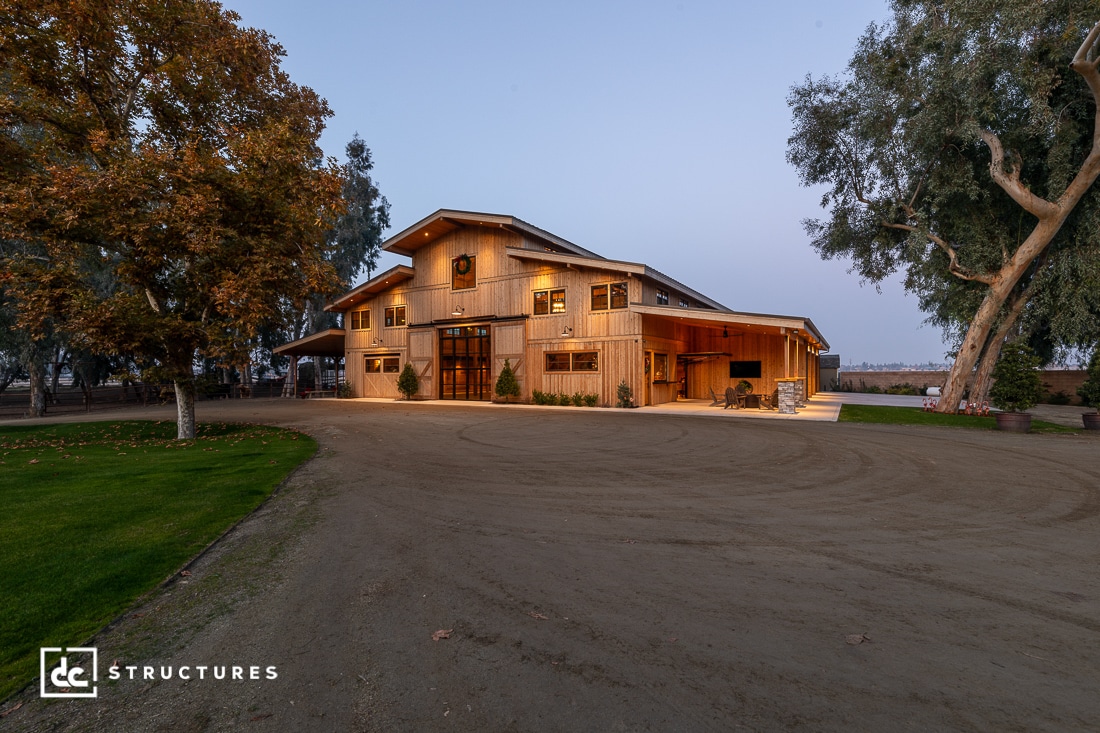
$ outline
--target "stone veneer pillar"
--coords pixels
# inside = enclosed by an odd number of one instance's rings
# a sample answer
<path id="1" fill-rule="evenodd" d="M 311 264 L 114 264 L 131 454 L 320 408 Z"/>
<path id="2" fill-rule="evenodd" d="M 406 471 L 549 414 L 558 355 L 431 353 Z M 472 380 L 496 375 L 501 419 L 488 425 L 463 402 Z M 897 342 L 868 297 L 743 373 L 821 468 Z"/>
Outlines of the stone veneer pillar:
<path id="1" fill-rule="evenodd" d="M 781 414 L 796 414 L 796 384 L 798 380 L 794 378 L 783 378 L 777 380 L 778 394 L 778 412 Z"/>

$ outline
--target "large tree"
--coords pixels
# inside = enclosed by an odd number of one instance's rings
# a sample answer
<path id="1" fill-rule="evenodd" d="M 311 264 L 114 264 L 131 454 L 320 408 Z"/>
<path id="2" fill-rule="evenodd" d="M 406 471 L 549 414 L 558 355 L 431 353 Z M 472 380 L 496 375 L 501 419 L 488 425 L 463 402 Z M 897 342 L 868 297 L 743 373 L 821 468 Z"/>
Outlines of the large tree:
<path id="1" fill-rule="evenodd" d="M 155 372 L 176 384 L 180 439 L 194 436 L 194 362 L 199 355 L 239 364 L 259 328 L 281 312 L 281 303 L 334 289 L 338 281 L 326 255 L 325 235 L 342 210 L 341 177 L 333 160 L 319 166 L 318 138 L 331 111 L 312 90 L 293 84 L 279 66 L 282 50 L 265 31 L 239 27 L 240 17 L 209 0 L 0 0 L 0 168 L 0 238 L 27 244 L 4 262 L 4 288 L 19 306 L 22 326 L 32 332 L 46 315 L 62 323 L 79 346 L 103 352 L 127 352 L 155 365 Z"/>
<path id="2" fill-rule="evenodd" d="M 830 217 L 805 223 L 814 245 L 823 257 L 850 257 L 861 277 L 876 283 L 899 269 L 905 270 L 907 287 L 923 295 L 927 307 L 938 309 L 937 290 L 957 298 L 940 311 L 966 324 L 939 409 L 956 411 L 968 379 L 982 354 L 999 354 L 1000 340 L 1033 296 L 1030 279 L 1044 275 L 1050 261 L 1073 262 L 1087 256 L 1100 199 L 1093 185 L 1100 172 L 1100 73 L 1097 69 L 1100 5 L 1086 0 L 960 0 L 894 0 L 889 22 L 868 27 L 843 77 L 808 79 L 789 95 L 795 127 L 787 153 L 806 185 L 827 185 L 822 203 Z M 966 284 L 962 289 L 943 284 L 952 279 Z"/>

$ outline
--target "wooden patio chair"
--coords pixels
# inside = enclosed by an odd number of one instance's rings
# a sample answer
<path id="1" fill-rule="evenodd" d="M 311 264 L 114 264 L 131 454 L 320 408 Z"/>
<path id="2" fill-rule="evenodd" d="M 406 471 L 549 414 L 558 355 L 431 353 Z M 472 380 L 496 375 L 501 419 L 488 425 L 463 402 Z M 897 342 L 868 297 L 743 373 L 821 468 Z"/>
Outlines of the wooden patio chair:
<path id="1" fill-rule="evenodd" d="M 717 406 L 724 404 L 724 399 L 718 396 L 712 386 L 709 390 L 712 397 L 712 403 L 708 406 L 712 407 Z"/>
<path id="2" fill-rule="evenodd" d="M 760 401 L 759 408 L 769 410 L 778 409 L 778 388 L 776 388 L 771 395 L 760 395 Z"/>
<path id="3" fill-rule="evenodd" d="M 744 392 L 729 386 L 725 391 L 725 404 L 723 409 L 731 408 L 738 409 L 745 407 L 746 401 Z"/>

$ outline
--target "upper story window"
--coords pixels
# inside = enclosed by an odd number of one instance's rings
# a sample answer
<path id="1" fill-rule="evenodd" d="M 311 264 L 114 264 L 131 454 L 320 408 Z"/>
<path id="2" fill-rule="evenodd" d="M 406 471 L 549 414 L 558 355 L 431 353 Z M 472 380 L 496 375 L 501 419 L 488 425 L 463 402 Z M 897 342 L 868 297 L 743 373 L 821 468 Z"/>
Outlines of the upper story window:
<path id="1" fill-rule="evenodd" d="M 385 308 L 384 315 L 384 321 L 385 327 L 400 327 L 406 325 L 406 305 Z"/>
<path id="2" fill-rule="evenodd" d="M 534 292 L 534 298 L 533 311 L 534 315 L 555 314 L 566 313 L 565 289 L 557 289 L 555 290 L 543 290 Z"/>
<path id="3" fill-rule="evenodd" d="M 370 309 L 362 309 L 364 310 L 352 311 L 351 313 L 350 323 L 351 330 L 366 330 L 370 329 Z"/>
<path id="4" fill-rule="evenodd" d="M 679 297 L 679 307 L 686 308 L 690 306 L 689 301 L 681 297 L 680 299 Z"/>
<path id="5" fill-rule="evenodd" d="M 626 282 L 592 285 L 591 292 L 591 310 L 625 309 L 628 304 L 628 290 Z"/>
<path id="6" fill-rule="evenodd" d="M 463 289 L 470 289 L 476 287 L 476 256 L 471 256 L 464 254 L 455 258 L 452 262 L 452 289 L 456 290 Z"/>
<path id="7" fill-rule="evenodd" d="M 656 300 L 657 304 L 662 305 L 669 305 L 669 294 L 667 290 L 657 290 Z"/>

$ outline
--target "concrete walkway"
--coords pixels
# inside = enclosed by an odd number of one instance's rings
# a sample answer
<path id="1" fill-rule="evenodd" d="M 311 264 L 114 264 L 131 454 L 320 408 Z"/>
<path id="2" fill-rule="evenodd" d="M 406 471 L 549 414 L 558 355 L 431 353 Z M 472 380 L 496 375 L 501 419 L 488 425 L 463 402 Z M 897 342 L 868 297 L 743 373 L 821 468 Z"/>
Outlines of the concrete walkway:
<path id="1" fill-rule="evenodd" d="M 638 414 L 656 414 L 686 416 L 702 416 L 723 419 L 762 419 L 766 420 L 835 422 L 838 418 L 841 406 L 845 403 L 915 407 L 921 407 L 925 398 L 917 396 L 831 392 L 821 392 L 809 399 L 805 407 L 799 408 L 795 415 L 781 414 L 774 410 L 753 408 L 743 409 L 725 409 L 720 405 L 714 407 L 709 399 L 689 399 L 638 408 Z M 486 402 L 473 402 L 442 400 L 419 400 L 408 404 L 415 405 L 482 407 L 493 409 L 530 409 L 559 411 L 577 411 L 586 409 L 567 406 L 539 406 L 523 404 L 505 405 Z M 624 408 L 599 408 L 585 411 L 604 413 L 635 412 Z M 393 403 L 392 399 L 360 398 L 352 401 L 366 402 Z"/>

